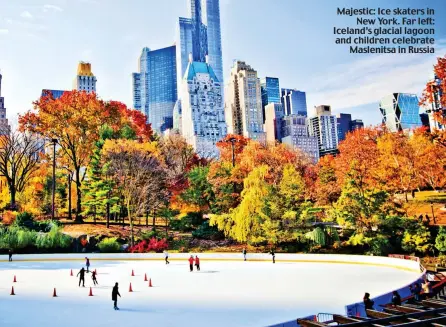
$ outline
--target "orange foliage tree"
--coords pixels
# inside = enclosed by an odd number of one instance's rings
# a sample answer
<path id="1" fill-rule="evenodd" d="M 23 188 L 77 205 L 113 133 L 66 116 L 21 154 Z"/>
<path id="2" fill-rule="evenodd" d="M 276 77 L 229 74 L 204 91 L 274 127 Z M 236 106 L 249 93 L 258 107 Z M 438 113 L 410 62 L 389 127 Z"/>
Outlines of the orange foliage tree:
<path id="1" fill-rule="evenodd" d="M 147 139 L 151 137 L 151 129 L 145 122 L 144 115 L 127 109 L 125 105 L 118 102 L 105 102 L 99 99 L 95 93 L 88 93 L 84 91 L 70 91 L 64 93 L 60 98 L 54 99 L 51 94 L 46 94 L 34 103 L 34 110 L 30 111 L 19 117 L 20 129 L 35 132 L 48 139 L 57 139 L 60 148 L 58 153 L 66 159 L 69 169 L 73 170 L 77 196 L 76 207 L 76 221 L 81 221 L 82 203 L 81 187 L 84 176 L 81 176 L 81 169 L 87 166 L 91 157 L 94 144 L 99 138 L 100 126 L 109 125 L 115 130 L 119 130 L 123 126 L 130 126 L 139 137 Z"/>

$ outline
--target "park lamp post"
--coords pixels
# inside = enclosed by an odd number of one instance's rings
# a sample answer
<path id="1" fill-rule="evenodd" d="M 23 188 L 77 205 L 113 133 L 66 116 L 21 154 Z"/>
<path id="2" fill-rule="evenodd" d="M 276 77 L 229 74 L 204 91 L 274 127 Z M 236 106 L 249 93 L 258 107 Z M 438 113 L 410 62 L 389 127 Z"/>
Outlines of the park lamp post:
<path id="1" fill-rule="evenodd" d="M 52 181 L 52 201 L 51 216 L 54 221 L 55 218 L 55 202 L 56 182 L 55 176 L 56 160 L 56 145 L 58 142 L 58 140 L 54 138 L 51 140 L 53 147 L 53 162 Z"/>

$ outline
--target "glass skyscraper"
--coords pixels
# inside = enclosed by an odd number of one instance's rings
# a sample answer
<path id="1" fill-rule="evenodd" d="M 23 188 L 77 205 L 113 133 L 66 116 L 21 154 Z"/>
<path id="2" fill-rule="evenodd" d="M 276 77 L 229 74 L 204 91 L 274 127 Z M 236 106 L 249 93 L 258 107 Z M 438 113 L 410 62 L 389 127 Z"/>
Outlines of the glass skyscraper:
<path id="1" fill-rule="evenodd" d="M 193 55 L 191 59 L 195 62 L 206 62 L 206 56 L 208 56 L 208 62 L 213 69 L 218 80 L 222 83 L 223 79 L 222 58 L 220 21 L 219 0 L 188 0 L 188 6 L 190 18 L 180 17 L 177 30 L 177 84 L 181 85 L 189 60 L 189 55 Z"/>
<path id="2" fill-rule="evenodd" d="M 139 110 L 147 116 L 149 122 L 154 130 L 160 133 L 173 126 L 173 109 L 177 100 L 176 50 L 176 46 L 173 46 L 151 51 L 149 48 L 144 48 L 140 57 L 139 64 L 139 73 L 132 73 L 133 81 L 133 102 L 135 109 Z"/>
<path id="3" fill-rule="evenodd" d="M 261 93 L 263 112 L 264 120 L 265 122 L 265 108 L 268 104 L 273 103 L 281 103 L 279 80 L 278 78 L 270 77 L 266 77 L 262 79 L 261 79 L 260 83 L 261 87 Z"/>
<path id="4" fill-rule="evenodd" d="M 383 122 L 390 131 L 394 132 L 421 127 L 422 125 L 421 119 L 419 115 L 419 104 L 418 97 L 414 94 L 398 93 L 394 93 L 383 98 L 378 105 L 383 118 Z"/>
<path id="5" fill-rule="evenodd" d="M 281 98 L 282 104 L 284 108 L 285 115 L 296 115 L 307 116 L 307 112 L 306 93 L 304 92 L 293 89 L 282 89 L 281 92 L 282 97 Z"/>

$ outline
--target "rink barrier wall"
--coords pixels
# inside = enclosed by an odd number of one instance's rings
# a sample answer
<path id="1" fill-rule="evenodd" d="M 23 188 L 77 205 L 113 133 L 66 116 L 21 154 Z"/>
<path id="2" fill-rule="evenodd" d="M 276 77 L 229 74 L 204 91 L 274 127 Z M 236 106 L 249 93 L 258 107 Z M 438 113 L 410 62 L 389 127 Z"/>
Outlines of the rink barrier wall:
<path id="1" fill-rule="evenodd" d="M 314 263 L 329 264 L 344 264 L 367 265 L 385 267 L 415 272 L 419 272 L 419 263 L 412 261 L 395 258 L 371 256 L 349 255 L 305 254 L 286 254 L 278 253 L 275 257 L 276 262 Z M 36 262 L 43 261 L 82 261 L 87 257 L 92 261 L 96 260 L 101 261 L 118 261 L 149 260 L 164 260 L 164 253 L 146 253 L 142 254 L 130 253 L 113 254 L 99 253 L 82 253 L 80 254 L 33 254 L 13 255 L 13 261 L 32 261 Z M 192 255 L 199 255 L 200 259 L 204 261 L 243 261 L 243 255 L 236 253 L 194 253 L 169 253 L 169 260 L 186 260 Z M 272 261 L 271 255 L 263 253 L 254 253 L 246 255 L 248 261 L 268 262 Z M 8 261 L 7 255 L 0 256 L 0 262 L 4 262 Z"/>
<path id="2" fill-rule="evenodd" d="M 390 303 L 392 298 L 392 291 L 397 290 L 400 295 L 402 299 L 411 295 L 411 290 L 410 292 L 409 286 L 417 282 L 421 284 L 424 280 L 426 272 L 425 268 L 420 264 L 420 260 L 418 257 L 401 255 L 389 255 L 390 258 L 399 260 L 403 262 L 415 263 L 418 268 L 419 275 L 417 277 L 414 281 L 398 289 L 391 290 L 384 294 L 371 298 L 374 302 L 374 306 L 375 310 L 382 311 L 382 307 L 380 306 Z M 365 307 L 362 301 L 356 303 L 350 304 L 345 306 L 346 316 L 355 316 L 366 317 Z"/>

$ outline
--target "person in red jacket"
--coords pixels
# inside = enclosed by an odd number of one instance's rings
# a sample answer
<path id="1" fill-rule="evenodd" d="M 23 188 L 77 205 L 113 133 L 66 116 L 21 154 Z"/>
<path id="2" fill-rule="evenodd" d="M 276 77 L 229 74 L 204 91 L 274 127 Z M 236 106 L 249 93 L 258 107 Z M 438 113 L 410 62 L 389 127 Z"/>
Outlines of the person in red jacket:
<path id="1" fill-rule="evenodd" d="M 193 270 L 193 268 L 194 260 L 193 255 L 192 254 L 188 260 L 190 265 L 190 272 L 194 271 Z"/>
<path id="2" fill-rule="evenodd" d="M 197 269 L 197 271 L 200 271 L 200 260 L 197 255 L 195 258 L 195 265 Z"/>

